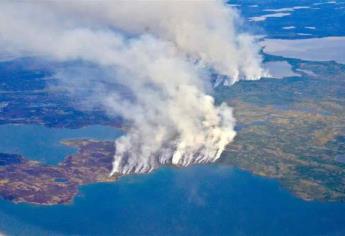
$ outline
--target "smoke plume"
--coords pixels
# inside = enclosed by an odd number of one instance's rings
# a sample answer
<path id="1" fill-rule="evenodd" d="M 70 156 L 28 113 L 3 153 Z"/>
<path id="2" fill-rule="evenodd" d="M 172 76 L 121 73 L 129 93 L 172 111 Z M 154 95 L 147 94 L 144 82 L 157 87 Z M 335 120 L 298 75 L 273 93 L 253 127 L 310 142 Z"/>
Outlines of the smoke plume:
<path id="1" fill-rule="evenodd" d="M 238 25 L 242 22 L 237 13 L 221 1 L 155 1 L 151 2 L 111 1 L 78 1 L 40 1 L 33 3 L 22 1 L 0 1 L 0 49 L 3 53 L 24 56 L 35 56 L 58 62 L 72 62 L 62 71 L 55 71 L 62 87 L 73 96 L 82 96 L 87 107 L 102 107 L 110 115 L 119 115 L 129 122 L 130 126 L 126 134 L 115 141 L 116 149 L 112 173 L 138 173 L 147 172 L 163 164 L 170 164 L 184 166 L 194 163 L 211 162 L 217 160 L 228 143 L 232 141 L 235 135 L 232 109 L 225 104 L 217 106 L 212 96 L 212 89 L 210 75 L 216 73 L 223 79 L 219 82 L 230 85 L 241 79 L 258 80 L 264 73 L 257 47 L 252 36 L 239 31 Z"/>

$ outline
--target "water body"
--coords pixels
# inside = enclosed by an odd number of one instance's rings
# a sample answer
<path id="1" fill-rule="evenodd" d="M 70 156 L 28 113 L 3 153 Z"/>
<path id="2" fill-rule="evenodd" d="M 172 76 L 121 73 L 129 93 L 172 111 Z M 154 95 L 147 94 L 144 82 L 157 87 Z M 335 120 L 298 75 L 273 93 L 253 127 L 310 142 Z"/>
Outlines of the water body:
<path id="1" fill-rule="evenodd" d="M 271 55 L 287 57 L 288 58 L 294 58 L 311 61 L 335 61 L 338 63 L 345 64 L 345 54 L 343 53 L 345 49 L 345 39 L 344 35 L 339 37 L 325 37 L 321 38 L 299 39 L 287 40 L 289 39 L 266 39 L 261 42 L 261 44 L 264 48 L 264 52 Z M 304 33 L 301 35 L 310 35 Z"/>
<path id="2" fill-rule="evenodd" d="M 341 155 L 337 155 L 335 159 L 336 159 L 336 161 L 343 163 L 345 163 L 345 154 Z"/>
<path id="3" fill-rule="evenodd" d="M 27 204 L 16 204 L 0 199 L 0 234 L 33 236 L 44 235 L 231 235 L 345 235 L 345 204 L 335 203 L 308 202 L 298 199 L 279 185 L 276 181 L 260 177 L 254 176 L 249 173 L 217 164 L 210 164 L 178 169 L 174 168 L 162 168 L 150 174 L 123 177 L 117 182 L 105 184 L 94 184 L 81 187 L 80 193 L 71 204 L 52 206 L 38 206 Z M 0 152 L 9 151 L 20 153 L 33 159 L 51 163 L 56 163 L 74 150 L 59 144 L 59 140 L 75 138 L 113 139 L 121 135 L 120 131 L 112 128 L 100 126 L 92 126 L 74 130 L 49 128 L 35 125 L 5 125 L 0 127 Z"/>
<path id="4" fill-rule="evenodd" d="M 113 140 L 122 134 L 121 130 L 114 128 L 105 126 L 95 125 L 85 127 L 78 129 L 52 128 L 48 128 L 41 125 L 19 125 L 9 124 L 7 125 L 0 125 L 0 152 L 15 154 L 20 154 L 30 159 L 39 161 L 50 164 L 55 164 L 59 162 L 69 155 L 75 152 L 75 149 L 62 144 L 61 141 L 65 139 L 73 139 L 86 138 L 100 140 Z"/>
<path id="5" fill-rule="evenodd" d="M 280 186 L 276 181 L 254 176 L 246 172 L 219 165 L 205 165 L 181 169 L 171 168 L 164 168 L 147 175 L 128 176 L 121 179 L 117 182 L 109 184 L 96 184 L 83 187 L 80 194 L 73 204 L 58 206 L 45 207 L 22 204 L 16 205 L 6 201 L 0 201 L 0 231 L 12 235 L 154 235 L 303 235 L 345 235 L 345 204 L 335 203 L 306 202 L 296 198 Z"/>
<path id="6" fill-rule="evenodd" d="M 271 61 L 266 63 L 265 62 L 264 66 L 269 72 L 272 77 L 275 78 L 281 79 L 285 77 L 301 76 L 292 70 L 292 66 L 286 61 Z"/>

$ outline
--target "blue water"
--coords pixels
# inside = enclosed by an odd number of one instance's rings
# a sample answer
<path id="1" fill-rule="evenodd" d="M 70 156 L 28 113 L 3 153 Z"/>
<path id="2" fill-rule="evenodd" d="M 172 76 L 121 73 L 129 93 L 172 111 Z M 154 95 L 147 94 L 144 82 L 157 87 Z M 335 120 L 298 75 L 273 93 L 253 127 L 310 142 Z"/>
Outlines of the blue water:
<path id="1" fill-rule="evenodd" d="M 333 203 L 306 202 L 296 198 L 282 188 L 276 181 L 254 176 L 248 173 L 227 167 L 215 165 L 207 165 L 181 169 L 165 168 L 148 175 L 124 177 L 117 182 L 110 184 L 96 184 L 83 187 L 80 194 L 73 204 L 58 206 L 45 207 L 22 204 L 16 205 L 6 201 L 0 201 L 0 231 L 13 235 L 66 235 L 70 234 L 85 235 L 273 235 L 345 235 L 345 204 Z"/>
<path id="2" fill-rule="evenodd" d="M 84 127 L 79 129 L 49 128 L 39 125 L 19 125 L 9 124 L 7 125 L 0 125 L 0 152 L 20 154 L 31 159 L 51 164 L 55 164 L 62 160 L 67 156 L 75 152 L 75 148 L 73 148 L 63 145 L 60 141 L 67 139 L 90 138 L 100 140 L 113 140 L 122 134 L 121 130 L 106 126 L 95 125 Z"/>
<path id="3" fill-rule="evenodd" d="M 27 204 L 14 204 L 4 200 L 0 200 L 0 234 L 33 236 L 42 235 L 187 235 L 345 235 L 345 204 L 335 203 L 306 202 L 298 199 L 281 187 L 276 181 L 254 176 L 248 173 L 227 166 L 215 165 L 202 165 L 182 169 L 170 168 L 162 168 L 152 174 L 122 177 L 119 181 L 109 184 L 95 184 L 82 187 L 81 192 L 72 204 L 55 206 L 35 206 Z M 74 150 L 59 144 L 60 139 L 80 138 L 85 137 L 99 139 L 113 139 L 122 133 L 118 130 L 107 127 L 93 126 L 75 130 L 47 128 L 35 125 L 5 125 L 0 127 L 0 152 L 8 151 L 23 154 L 31 158 L 49 163 L 55 163 Z"/>

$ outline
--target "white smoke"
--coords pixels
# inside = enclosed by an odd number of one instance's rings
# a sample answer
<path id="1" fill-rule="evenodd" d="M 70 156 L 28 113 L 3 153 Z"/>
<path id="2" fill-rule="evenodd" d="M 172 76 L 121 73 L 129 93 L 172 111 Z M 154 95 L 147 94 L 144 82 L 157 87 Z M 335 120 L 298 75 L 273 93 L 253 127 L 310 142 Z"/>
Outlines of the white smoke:
<path id="1" fill-rule="evenodd" d="M 86 76 L 83 80 L 67 77 L 75 82 L 65 86 L 66 91 L 79 92 L 78 86 L 83 86 L 89 93 L 86 101 L 95 107 L 103 107 L 110 115 L 120 115 L 132 124 L 125 135 L 115 141 L 116 147 L 112 174 L 117 173 L 148 172 L 162 164 L 187 165 L 192 163 L 211 162 L 217 160 L 228 143 L 232 141 L 235 135 L 232 109 L 225 104 L 217 106 L 211 94 L 209 73 L 210 69 L 226 77 L 225 83 L 231 84 L 241 79 L 258 79 L 265 74 L 261 66 L 261 59 L 253 37 L 238 31 L 235 26 L 240 20 L 237 13 L 220 1 L 165 1 L 145 2 L 113 1 L 75 1 L 71 2 L 57 1 L 38 2 L 2 1 L 0 5 L 0 49 L 7 53 L 25 56 L 32 55 L 63 62 L 74 61 L 83 61 L 107 73 Z M 117 88 L 117 84 L 125 87 L 130 93 L 131 97 L 123 97 Z"/>

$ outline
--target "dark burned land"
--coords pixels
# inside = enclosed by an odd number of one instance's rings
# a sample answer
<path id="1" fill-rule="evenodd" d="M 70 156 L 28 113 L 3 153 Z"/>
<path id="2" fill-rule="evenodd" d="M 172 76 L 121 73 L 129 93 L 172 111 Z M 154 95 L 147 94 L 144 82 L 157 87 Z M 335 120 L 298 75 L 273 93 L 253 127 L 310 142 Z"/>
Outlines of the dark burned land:
<path id="1" fill-rule="evenodd" d="M 312 63 L 295 60 L 290 60 L 295 70 L 299 69 L 301 76 L 281 80 L 271 79 L 264 79 L 260 81 L 246 81 L 240 82 L 231 87 L 219 87 L 215 95 L 217 102 L 226 102 L 234 107 L 238 133 L 233 143 L 229 145 L 219 161 L 219 165 L 230 165 L 263 176 L 276 179 L 297 196 L 306 200 L 337 201 L 345 201 L 345 165 L 342 158 L 345 154 L 345 67 L 333 62 Z M 57 165 L 48 165 L 27 159 L 15 153 L 0 153 L 0 196 L 11 201 L 50 205 L 70 202 L 77 193 L 80 185 L 98 182 L 108 182 L 116 180 L 119 176 L 109 177 L 115 150 L 112 142 L 89 140 L 70 140 L 63 143 L 67 145 L 77 147 L 78 151 Z M 121 126 L 121 119 L 111 120 L 105 116 L 97 113 L 85 113 L 75 110 L 59 95 L 49 95 L 42 89 L 45 88 L 44 72 L 37 73 L 37 67 L 28 71 L 22 70 L 19 74 L 12 64 L 2 65 L 1 70 L 0 123 L 18 123 L 41 124 L 46 126 L 75 128 L 90 124 Z M 14 83 L 16 78 L 23 77 L 24 72 L 24 83 Z M 25 79 L 37 81 L 33 83 L 25 83 Z"/>
<path id="2" fill-rule="evenodd" d="M 74 155 L 68 157 L 62 162 L 55 166 L 46 165 L 38 162 L 28 160 L 18 155 L 13 156 L 10 158 L 8 154 L 0 153 L 0 193 L 3 198 L 16 202 L 24 202 L 49 205 L 70 202 L 77 193 L 79 185 L 98 182 L 107 182 L 115 180 L 117 176 L 109 177 L 109 174 L 112 168 L 113 155 L 115 151 L 113 142 L 105 141 L 99 142 L 88 140 L 79 140 L 77 141 L 65 141 L 64 144 L 71 146 L 78 147 L 79 151 Z M 6 160 L 12 159 L 11 163 Z"/>

